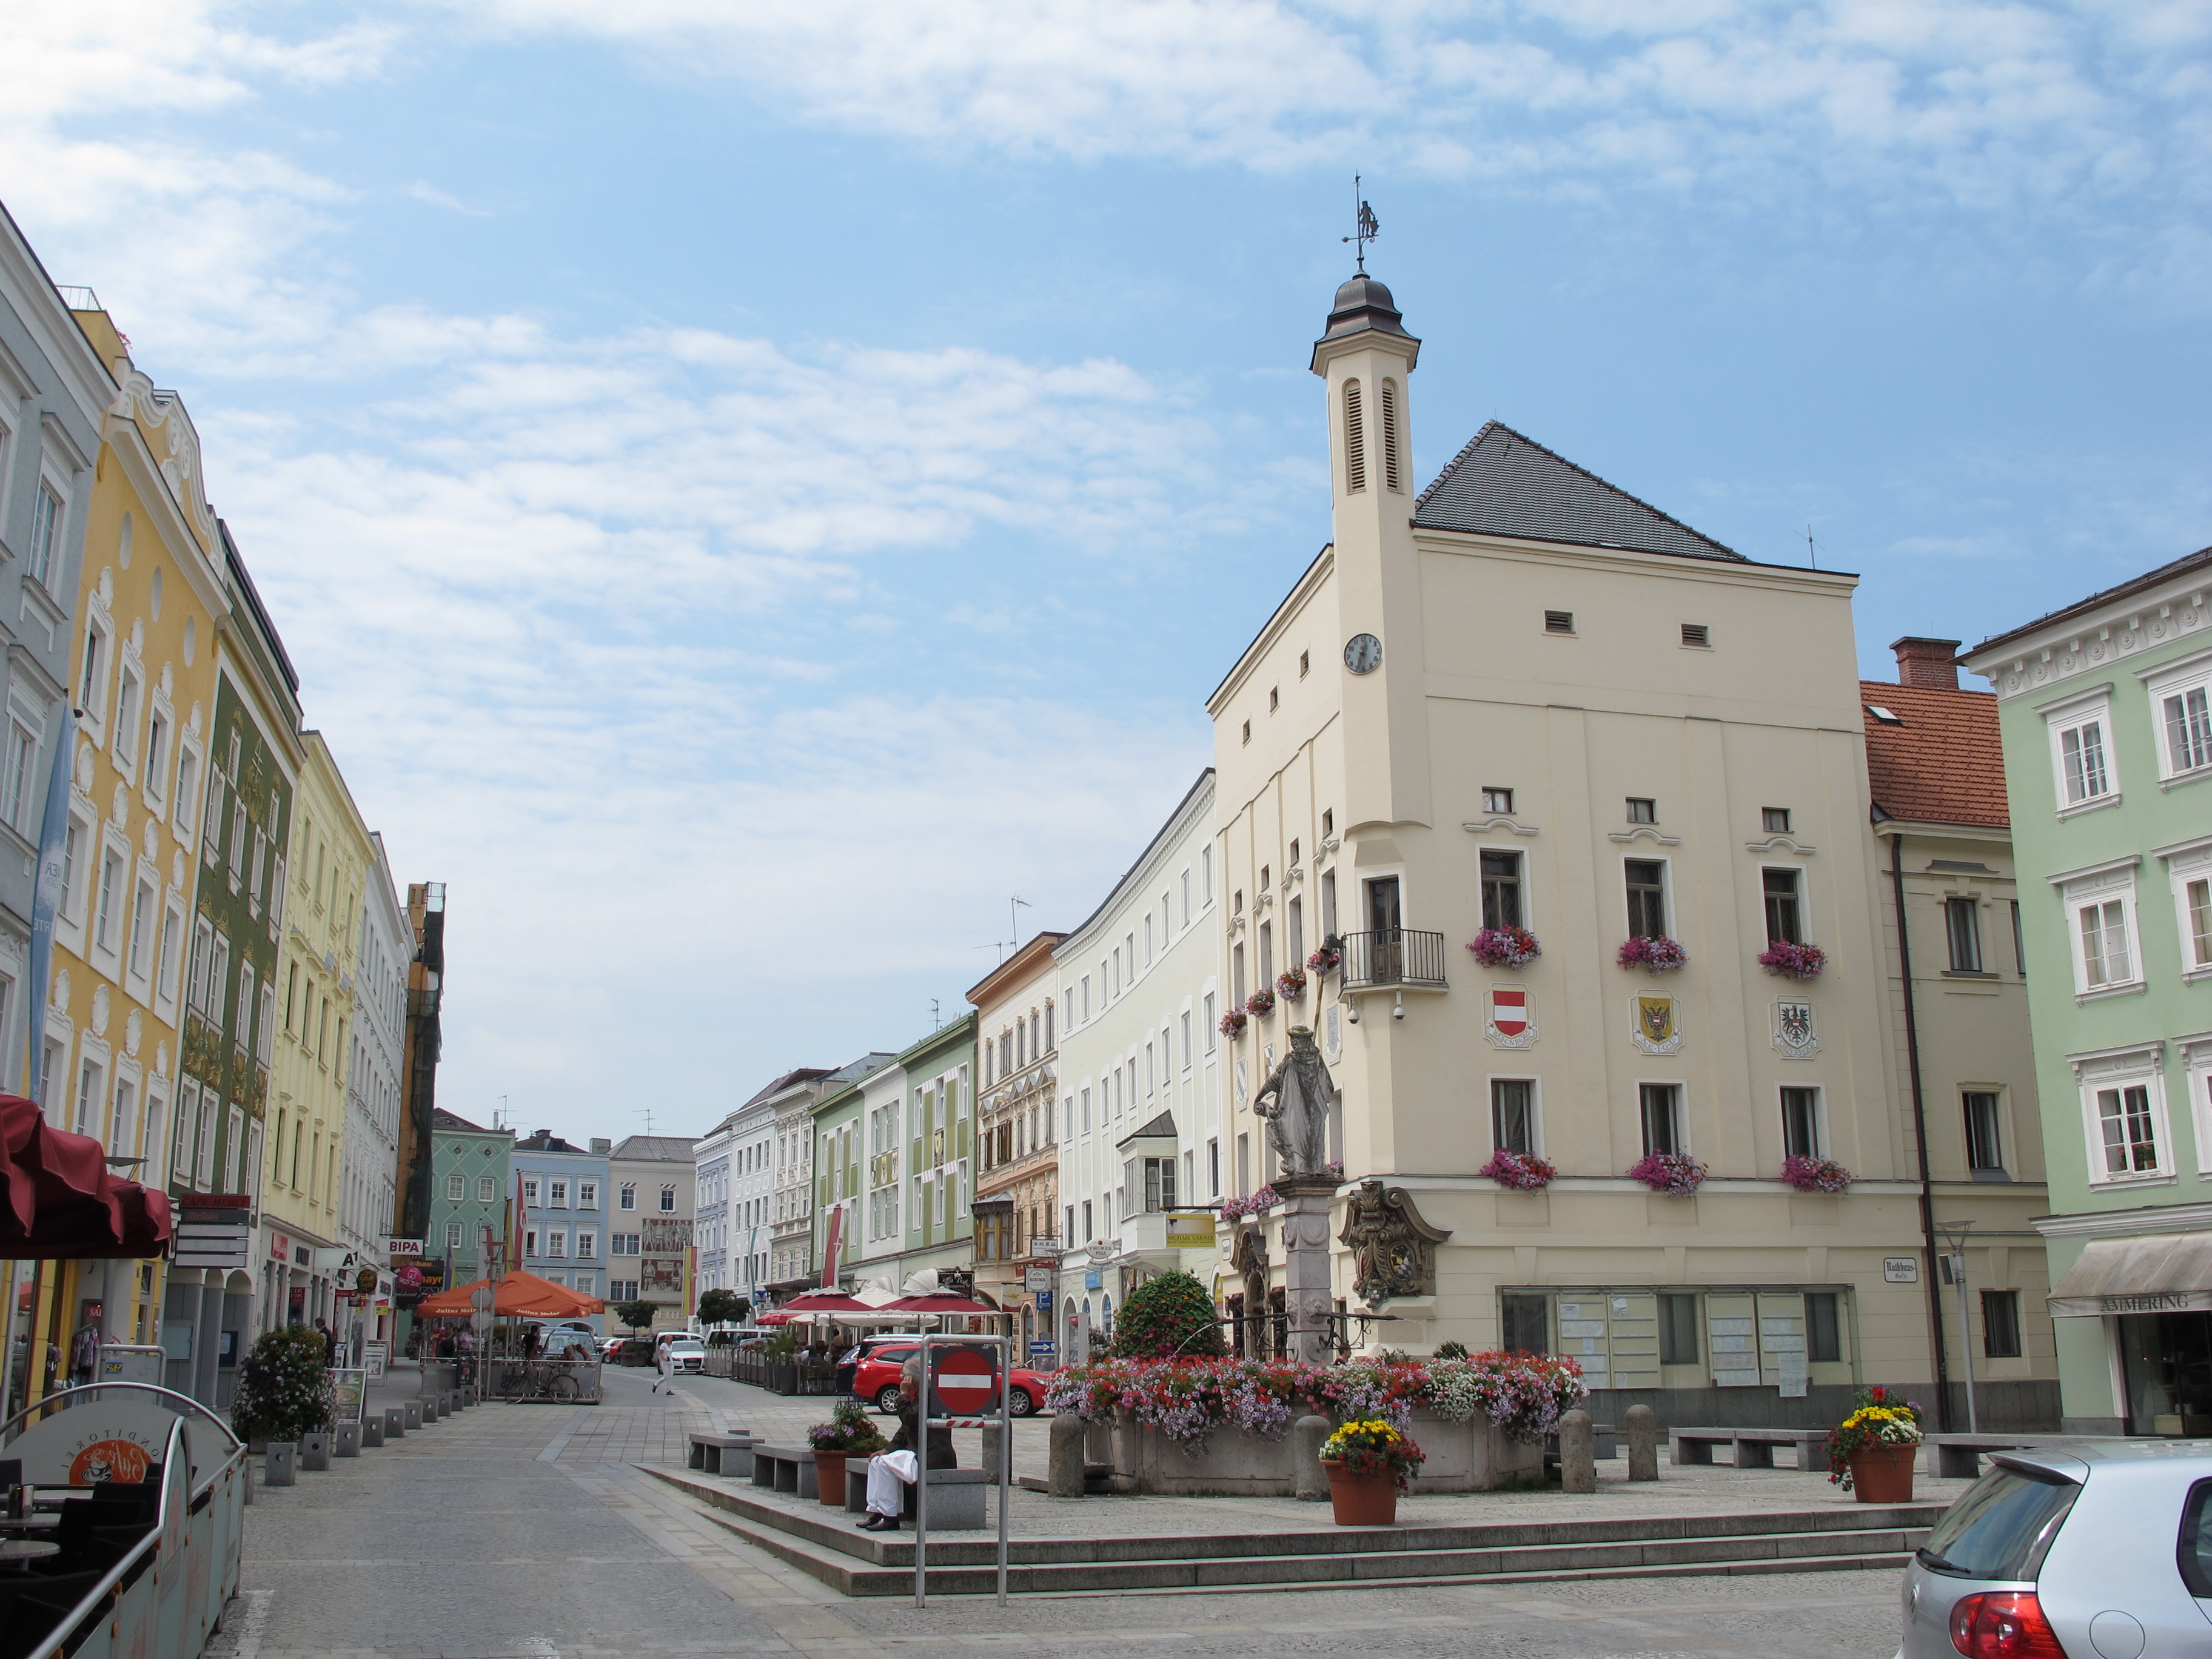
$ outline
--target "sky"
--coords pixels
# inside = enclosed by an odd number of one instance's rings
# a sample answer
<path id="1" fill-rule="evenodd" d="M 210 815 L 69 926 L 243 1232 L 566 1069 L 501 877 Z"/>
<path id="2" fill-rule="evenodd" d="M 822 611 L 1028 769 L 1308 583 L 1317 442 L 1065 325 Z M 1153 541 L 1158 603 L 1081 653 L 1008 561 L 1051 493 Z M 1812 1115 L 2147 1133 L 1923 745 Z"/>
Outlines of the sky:
<path id="1" fill-rule="evenodd" d="M 1908 632 L 1975 641 L 2210 542 L 2212 0 L 483 0 L 302 7 L 192 0 L 0 1 L 14 72 L 0 112 L 0 193 L 58 282 L 94 288 L 156 384 L 179 389 L 204 440 L 207 477 L 301 673 L 303 702 L 405 881 L 448 884 L 443 1106 L 571 1135 L 703 1132 L 779 1072 L 904 1047 L 957 1012 L 1009 939 L 1086 917 L 1209 761 L 1204 698 L 1329 534 L 1322 404 L 1306 360 L 1349 259 L 1355 174 L 1383 227 L 1370 261 L 1425 343 L 1408 415 L 1423 483 L 1493 416 L 1754 559 L 1856 570 L 1863 672 L 1893 678 L 1887 641 Z"/>

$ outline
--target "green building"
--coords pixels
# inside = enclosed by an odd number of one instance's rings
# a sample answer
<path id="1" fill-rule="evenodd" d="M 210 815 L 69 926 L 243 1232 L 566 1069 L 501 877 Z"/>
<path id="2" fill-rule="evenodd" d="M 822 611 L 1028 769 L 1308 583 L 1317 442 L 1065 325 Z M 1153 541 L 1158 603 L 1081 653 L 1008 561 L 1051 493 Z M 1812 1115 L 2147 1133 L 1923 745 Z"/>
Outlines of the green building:
<path id="1" fill-rule="evenodd" d="M 1984 642 L 1963 658 L 1997 693 L 2020 896 L 2017 924 L 2028 985 L 2051 1211 L 2034 1223 L 2047 1245 L 2065 1427 L 2071 1431 L 2182 1437 L 2212 1434 L 2212 549 L 2209 548 Z"/>
<path id="2" fill-rule="evenodd" d="M 905 1245 L 898 1261 L 899 1281 L 921 1270 L 965 1273 L 971 1267 L 976 1014 L 973 1012 L 936 1030 L 900 1054 L 896 1062 L 904 1073 L 907 1127 Z"/>
<path id="3" fill-rule="evenodd" d="M 862 1254 L 860 1196 L 863 1191 L 865 1078 L 857 1078 L 824 1095 L 812 1108 L 815 1182 L 811 1260 L 828 1285 L 851 1278 Z M 834 1234 L 837 1249 L 836 1262 L 830 1263 L 828 1252 Z"/>
<path id="4" fill-rule="evenodd" d="M 482 1243 L 487 1229 L 495 1243 L 505 1240 L 505 1202 L 511 1194 L 510 1168 L 514 1138 L 511 1130 L 483 1128 L 444 1109 L 433 1110 L 430 1220 L 424 1252 L 446 1264 L 445 1284 L 464 1285 L 489 1275 Z"/>

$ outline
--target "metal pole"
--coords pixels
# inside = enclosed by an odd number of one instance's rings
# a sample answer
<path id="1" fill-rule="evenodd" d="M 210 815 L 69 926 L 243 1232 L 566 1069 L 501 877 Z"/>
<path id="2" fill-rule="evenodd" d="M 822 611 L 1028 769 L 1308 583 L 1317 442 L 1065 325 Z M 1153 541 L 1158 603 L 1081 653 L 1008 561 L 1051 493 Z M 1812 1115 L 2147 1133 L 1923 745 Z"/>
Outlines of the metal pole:
<path id="1" fill-rule="evenodd" d="M 1000 1394 L 1001 1424 L 1000 1486 L 997 1552 L 997 1603 L 1003 1607 L 1006 1602 L 1008 1565 L 1008 1510 L 1011 1484 L 1012 1418 L 1011 1412 L 1011 1364 L 1014 1340 L 1010 1334 L 1004 1339 L 1004 1357 L 999 1378 Z"/>
<path id="2" fill-rule="evenodd" d="M 1972 1220 L 1941 1224 L 1951 1252 L 1950 1258 L 1960 1308 L 1960 1334 L 1962 1370 L 1970 1432 L 1979 1433 L 1971 1352 L 1972 1326 L 1966 1264 L 1966 1248 Z"/>
<path id="3" fill-rule="evenodd" d="M 927 1465 L 932 1376 L 931 1335 L 924 1332 L 921 1336 L 921 1393 L 915 1414 L 920 1445 L 915 1449 L 917 1462 L 915 1605 L 918 1610 L 926 1606 L 926 1575 Z"/>

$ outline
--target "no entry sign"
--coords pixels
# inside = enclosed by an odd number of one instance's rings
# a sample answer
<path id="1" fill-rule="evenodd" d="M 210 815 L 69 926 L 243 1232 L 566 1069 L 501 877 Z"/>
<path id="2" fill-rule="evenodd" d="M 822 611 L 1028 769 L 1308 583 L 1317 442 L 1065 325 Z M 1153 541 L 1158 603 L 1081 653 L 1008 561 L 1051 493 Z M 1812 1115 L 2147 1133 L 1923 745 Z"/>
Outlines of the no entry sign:
<path id="1" fill-rule="evenodd" d="M 995 1351 L 963 1346 L 939 1349 L 933 1346 L 930 1356 L 934 1374 L 933 1417 L 973 1417 L 994 1409 L 998 1403 L 998 1376 Z"/>

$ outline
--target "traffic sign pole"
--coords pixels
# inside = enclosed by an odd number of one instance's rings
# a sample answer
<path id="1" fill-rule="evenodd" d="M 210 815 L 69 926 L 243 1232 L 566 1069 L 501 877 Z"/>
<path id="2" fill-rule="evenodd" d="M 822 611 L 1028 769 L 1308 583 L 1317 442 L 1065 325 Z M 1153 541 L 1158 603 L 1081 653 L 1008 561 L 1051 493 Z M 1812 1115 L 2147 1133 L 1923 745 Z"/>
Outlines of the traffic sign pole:
<path id="1" fill-rule="evenodd" d="M 981 1416 L 963 1416 L 963 1407 L 987 1412 L 994 1394 L 1000 1425 L 996 1598 L 1001 1607 L 1006 1603 L 1012 1421 L 1009 1379 L 1014 1338 L 997 1335 L 962 1337 L 951 1347 L 933 1351 L 933 1335 L 923 1334 L 920 1347 L 924 1395 L 917 1414 L 921 1445 L 916 1449 L 917 1468 L 915 1607 L 926 1607 L 929 1433 L 936 1427 L 984 1426 Z M 938 1352 L 952 1364 L 950 1369 L 934 1357 Z"/>

